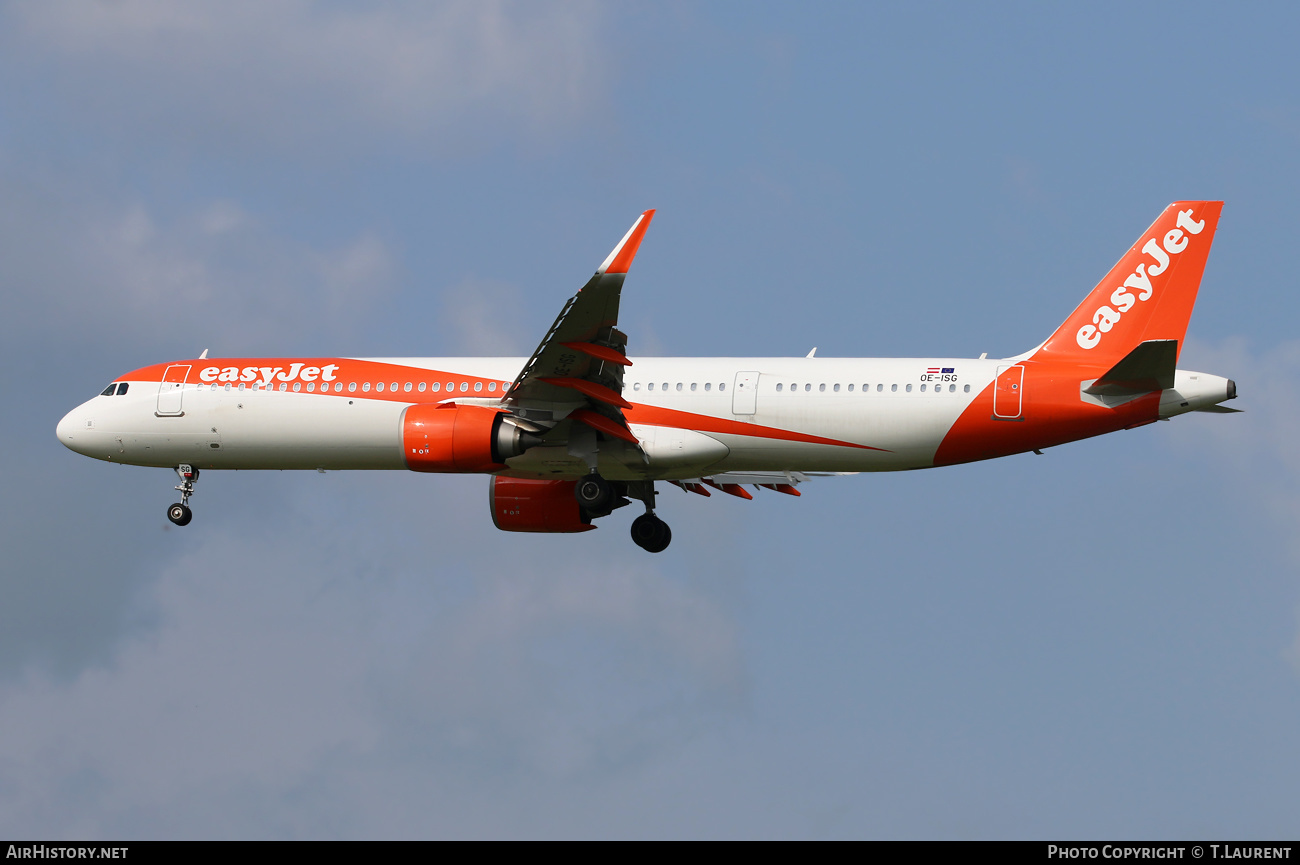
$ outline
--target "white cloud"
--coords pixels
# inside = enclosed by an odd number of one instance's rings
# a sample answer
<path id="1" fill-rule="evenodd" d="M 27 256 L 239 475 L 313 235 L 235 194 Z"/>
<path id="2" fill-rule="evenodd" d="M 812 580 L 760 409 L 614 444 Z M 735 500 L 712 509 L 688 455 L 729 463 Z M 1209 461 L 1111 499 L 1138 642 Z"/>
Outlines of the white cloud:
<path id="1" fill-rule="evenodd" d="M 5 328 L 16 343 L 39 336 L 78 343 L 148 341 L 161 348 L 197 352 L 207 346 L 219 354 L 292 350 L 308 342 L 347 335 L 394 291 L 397 266 L 386 242 L 366 231 L 331 246 L 308 244 L 280 235 L 231 200 L 211 201 L 165 216 L 140 203 L 116 202 L 68 188 L 69 180 L 24 176 L 23 168 L 0 160 L 0 276 L 10 288 L 3 297 Z"/>
<path id="2" fill-rule="evenodd" d="M 441 800 L 509 798 L 534 784 L 598 786 L 677 749 L 718 711 L 731 712 L 743 697 L 744 677 L 736 625 L 723 603 L 699 586 L 663 573 L 668 560 L 608 553 L 627 546 L 624 536 L 563 538 L 564 556 L 551 556 L 553 538 L 502 536 L 485 527 L 485 509 L 462 507 L 466 494 L 478 501 L 483 479 L 441 479 L 439 498 L 430 504 L 427 478 L 384 480 L 335 474 L 291 479 L 300 496 L 273 524 L 253 513 L 197 535 L 188 551 L 166 563 L 150 594 L 158 627 L 125 640 L 109 661 L 61 684 L 35 673 L 0 690 L 0 829 L 50 837 L 456 834 L 528 820 L 521 801 L 471 809 L 479 823 L 473 830 L 431 810 Z"/>
<path id="3" fill-rule="evenodd" d="M 443 292 L 439 322 L 449 354 L 508 356 L 529 356 L 541 334 L 533 335 L 531 344 L 523 312 L 525 307 L 521 293 L 516 286 L 495 280 L 468 278 Z"/>
<path id="4" fill-rule="evenodd" d="M 588 3 L 516 4 L 489 2 L 346 4 L 233 2 L 217 4 L 180 0 L 122 0 L 118 2 L 12 4 L 4 16 L 13 52 L 31 63 L 53 65 L 53 77 L 79 111 L 101 118 L 106 128 L 127 129 L 146 121 L 158 132 L 198 143 L 204 139 L 288 143 L 315 151 L 319 145 L 400 134 L 424 140 L 462 140 L 465 122 L 493 116 L 540 130 L 568 120 L 588 107 L 600 83 L 598 10 Z"/>

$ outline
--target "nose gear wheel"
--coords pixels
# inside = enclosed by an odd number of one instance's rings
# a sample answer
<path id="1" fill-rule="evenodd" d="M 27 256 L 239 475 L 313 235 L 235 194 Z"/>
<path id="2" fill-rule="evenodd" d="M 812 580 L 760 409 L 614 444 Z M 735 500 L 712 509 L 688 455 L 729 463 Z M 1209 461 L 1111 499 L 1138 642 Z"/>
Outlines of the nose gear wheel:
<path id="1" fill-rule="evenodd" d="M 188 505 L 189 498 L 193 495 L 195 483 L 200 475 L 199 469 L 183 463 L 175 468 L 176 473 L 182 482 L 174 488 L 182 494 L 181 502 L 170 505 L 167 512 L 168 519 L 177 526 L 185 526 L 191 522 L 193 514 Z"/>

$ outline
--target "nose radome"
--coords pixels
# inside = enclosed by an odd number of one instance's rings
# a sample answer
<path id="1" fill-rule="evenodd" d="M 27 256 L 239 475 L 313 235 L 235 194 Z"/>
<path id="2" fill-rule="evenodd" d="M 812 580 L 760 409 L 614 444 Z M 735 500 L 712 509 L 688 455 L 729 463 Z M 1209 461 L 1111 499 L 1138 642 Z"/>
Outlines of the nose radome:
<path id="1" fill-rule="evenodd" d="M 59 441 L 67 447 L 77 452 L 82 452 L 78 447 L 77 436 L 81 430 L 90 428 L 81 408 L 77 408 L 65 415 L 56 426 L 56 435 Z"/>

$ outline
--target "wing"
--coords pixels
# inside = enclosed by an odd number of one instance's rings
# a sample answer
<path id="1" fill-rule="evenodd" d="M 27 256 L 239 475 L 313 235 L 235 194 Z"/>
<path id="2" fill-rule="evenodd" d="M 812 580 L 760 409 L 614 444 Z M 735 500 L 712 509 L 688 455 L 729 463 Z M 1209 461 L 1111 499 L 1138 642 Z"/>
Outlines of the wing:
<path id="1" fill-rule="evenodd" d="M 563 418 L 578 422 L 596 432 L 638 445 L 636 438 L 630 431 L 621 410 L 631 405 L 622 398 L 623 368 L 631 365 L 626 356 L 626 336 L 616 328 L 622 284 L 655 212 L 647 209 L 639 218 L 586 284 L 567 303 L 502 400 L 517 424 L 536 433 L 550 429 Z"/>

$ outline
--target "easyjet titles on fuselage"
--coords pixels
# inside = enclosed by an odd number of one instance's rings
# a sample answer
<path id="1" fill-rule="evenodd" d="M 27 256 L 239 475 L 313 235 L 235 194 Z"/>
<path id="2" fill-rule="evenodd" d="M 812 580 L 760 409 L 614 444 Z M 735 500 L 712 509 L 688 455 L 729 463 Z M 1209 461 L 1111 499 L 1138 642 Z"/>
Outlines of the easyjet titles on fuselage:
<path id="1" fill-rule="evenodd" d="M 329 383 L 336 379 L 335 373 L 340 367 L 335 364 L 328 364 L 321 367 L 307 365 L 300 362 L 293 362 L 287 371 L 282 367 L 246 367 L 242 368 L 213 366 L 204 368 L 199 374 L 200 380 L 204 382 L 256 382 L 267 385 L 273 380 L 284 382 L 290 382 L 296 379 L 305 382 L 311 382 L 318 379 Z"/>

